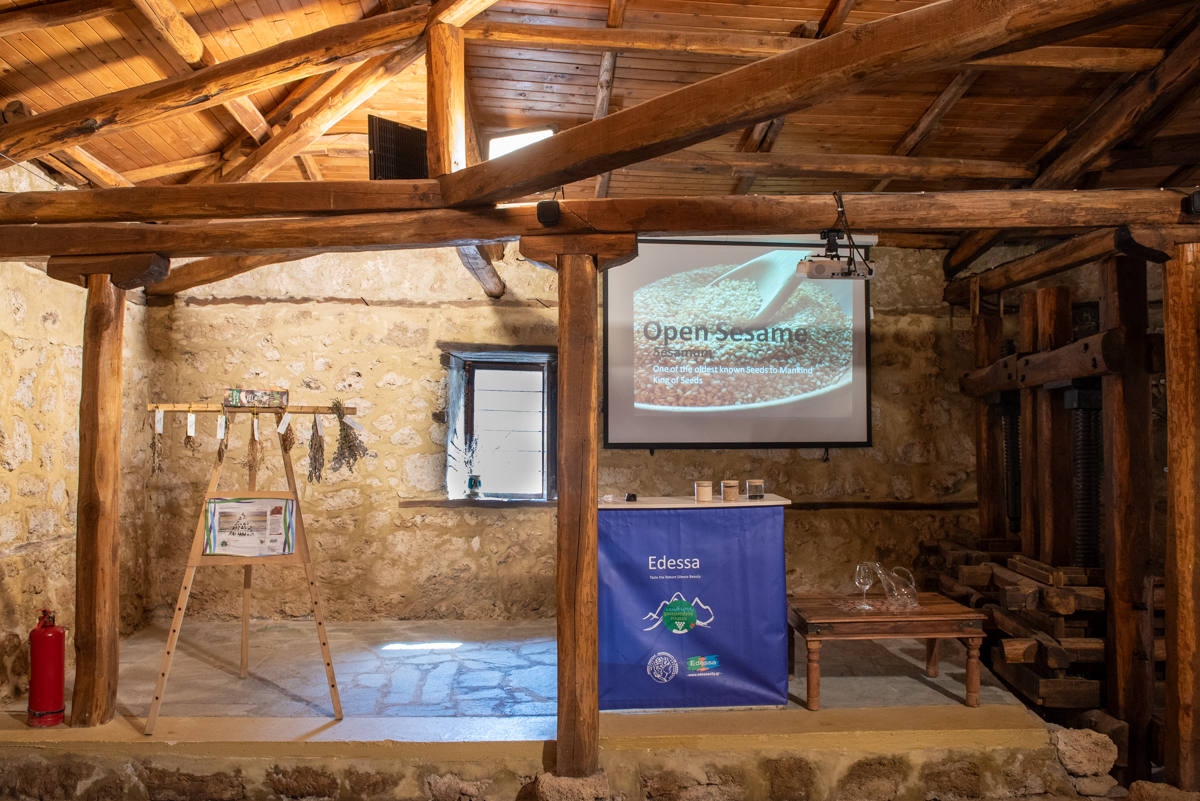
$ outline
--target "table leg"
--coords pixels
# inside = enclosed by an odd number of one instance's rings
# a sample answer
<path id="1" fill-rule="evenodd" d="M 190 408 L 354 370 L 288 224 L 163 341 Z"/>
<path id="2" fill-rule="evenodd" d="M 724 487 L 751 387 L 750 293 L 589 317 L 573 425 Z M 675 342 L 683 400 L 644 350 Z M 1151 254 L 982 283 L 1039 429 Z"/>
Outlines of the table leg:
<path id="1" fill-rule="evenodd" d="M 980 703 L 980 649 L 982 642 L 982 638 L 973 637 L 963 640 L 967 646 L 966 677 L 966 706 L 971 707 L 978 707 Z"/>
<path id="2" fill-rule="evenodd" d="M 788 676 L 789 680 L 795 677 L 795 630 L 789 623 L 787 633 L 787 642 L 788 656 L 787 660 L 788 668 Z"/>
<path id="3" fill-rule="evenodd" d="M 925 640 L 926 650 L 926 675 L 930 678 L 937 678 L 939 675 L 939 644 L 940 640 L 937 638 L 928 638 Z"/>
<path id="4" fill-rule="evenodd" d="M 819 711 L 820 679 L 820 651 L 822 643 L 818 641 L 806 640 L 807 652 L 807 708 L 811 711 Z"/>

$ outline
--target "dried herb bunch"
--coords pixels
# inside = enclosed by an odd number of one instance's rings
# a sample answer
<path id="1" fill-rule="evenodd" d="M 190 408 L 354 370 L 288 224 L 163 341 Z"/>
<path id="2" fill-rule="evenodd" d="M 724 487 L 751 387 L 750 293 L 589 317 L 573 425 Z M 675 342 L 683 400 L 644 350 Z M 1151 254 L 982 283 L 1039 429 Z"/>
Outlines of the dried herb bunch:
<path id="1" fill-rule="evenodd" d="M 334 400 L 331 404 L 334 412 L 338 419 L 338 434 L 337 447 L 330 464 L 331 470 L 335 472 L 343 467 L 348 467 L 352 473 L 357 460 L 368 455 L 368 449 L 360 440 L 356 431 L 346 421 L 344 407 L 340 400 Z"/>
<path id="2" fill-rule="evenodd" d="M 325 460 L 324 451 L 324 441 L 316 414 L 314 414 L 312 429 L 309 444 L 309 463 L 308 478 L 309 482 L 321 483 Z"/>
<path id="3" fill-rule="evenodd" d="M 164 434 L 155 431 L 152 435 L 150 451 L 151 473 L 153 475 L 162 473 L 164 469 L 165 456 L 164 451 Z"/>
<path id="4" fill-rule="evenodd" d="M 249 471 L 253 474 L 257 474 L 259 468 L 262 460 L 261 443 L 259 439 L 254 436 L 254 423 L 257 419 L 257 415 L 253 415 L 251 434 L 248 446 L 247 464 Z"/>
<path id="5" fill-rule="evenodd" d="M 281 450 L 285 453 L 290 453 L 295 443 L 296 438 L 293 426 L 289 425 L 288 427 L 280 437 Z M 283 412 L 276 412 L 275 415 L 277 425 L 282 422 L 283 416 Z"/>
<path id="6" fill-rule="evenodd" d="M 224 431 L 224 435 L 218 444 L 218 461 L 223 462 L 228 448 L 229 432 L 231 425 L 231 421 L 226 416 Z"/>

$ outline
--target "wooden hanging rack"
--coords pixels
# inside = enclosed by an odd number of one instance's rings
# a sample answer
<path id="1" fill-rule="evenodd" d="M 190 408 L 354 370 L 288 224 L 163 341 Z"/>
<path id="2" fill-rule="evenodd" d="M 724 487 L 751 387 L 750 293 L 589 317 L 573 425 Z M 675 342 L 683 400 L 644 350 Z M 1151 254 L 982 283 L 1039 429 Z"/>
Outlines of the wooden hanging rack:
<path id="1" fill-rule="evenodd" d="M 336 414 L 332 406 L 290 405 L 286 407 L 263 407 L 233 406 L 227 407 L 217 403 L 196 404 L 174 403 L 152 403 L 147 405 L 147 410 L 151 411 L 205 413 L 265 413 L 288 412 L 294 414 Z M 346 416 L 354 416 L 356 412 L 356 407 L 345 406 L 342 410 Z"/>

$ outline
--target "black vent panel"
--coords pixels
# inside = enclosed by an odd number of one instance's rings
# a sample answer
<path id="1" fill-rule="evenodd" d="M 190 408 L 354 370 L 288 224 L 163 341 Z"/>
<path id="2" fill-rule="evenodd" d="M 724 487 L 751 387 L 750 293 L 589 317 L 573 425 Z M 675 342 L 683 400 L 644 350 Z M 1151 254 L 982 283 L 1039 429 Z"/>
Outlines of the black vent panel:
<path id="1" fill-rule="evenodd" d="M 425 179 L 429 178 L 426 147 L 427 135 L 424 130 L 404 125 L 384 118 L 368 115 L 369 175 L 370 180 Z"/>

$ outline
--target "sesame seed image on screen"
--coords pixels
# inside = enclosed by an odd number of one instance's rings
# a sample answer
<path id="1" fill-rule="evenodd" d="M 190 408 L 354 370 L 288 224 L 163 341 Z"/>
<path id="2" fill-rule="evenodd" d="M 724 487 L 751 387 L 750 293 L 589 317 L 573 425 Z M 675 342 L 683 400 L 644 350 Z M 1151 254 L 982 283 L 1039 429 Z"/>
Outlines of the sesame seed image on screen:
<path id="1" fill-rule="evenodd" d="M 638 289 L 634 297 L 635 397 L 638 406 L 715 408 L 743 406 L 790 400 L 835 384 L 848 375 L 852 354 L 852 321 L 829 292 L 810 281 L 796 288 L 767 327 L 745 330 L 735 323 L 753 317 L 764 300 L 753 281 L 733 279 L 712 283 L 737 265 L 716 265 L 670 276 Z"/>

